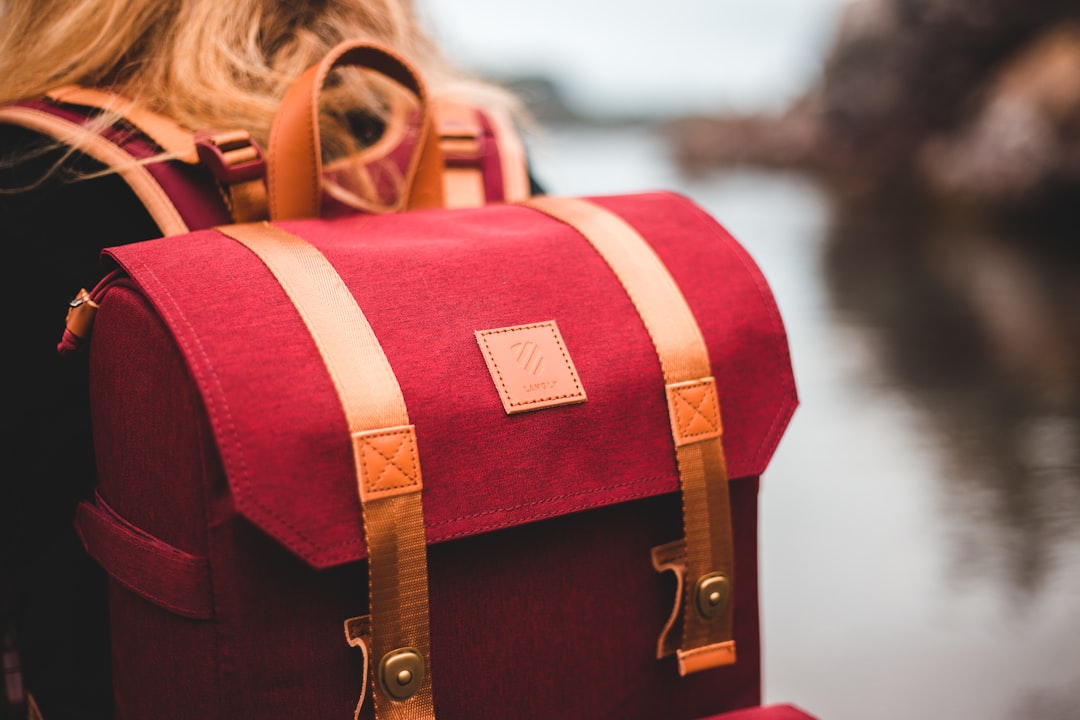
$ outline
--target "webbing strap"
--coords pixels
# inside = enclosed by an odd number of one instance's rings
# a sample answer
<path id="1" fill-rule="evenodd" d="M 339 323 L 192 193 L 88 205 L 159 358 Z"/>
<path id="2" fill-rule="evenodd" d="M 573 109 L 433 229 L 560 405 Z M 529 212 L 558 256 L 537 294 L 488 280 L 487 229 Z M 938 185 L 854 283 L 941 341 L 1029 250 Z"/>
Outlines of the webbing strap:
<path id="1" fill-rule="evenodd" d="M 368 552 L 369 576 L 369 606 L 372 634 L 372 662 L 379 667 L 372 687 L 377 720 L 420 720 L 434 717 L 430 663 L 426 553 L 421 496 L 422 482 L 415 436 L 396 377 L 366 318 L 337 272 L 321 252 L 301 238 L 266 223 L 219 226 L 218 231 L 251 249 L 269 268 L 296 307 L 317 346 L 341 400 L 351 435 Z"/>
<path id="2" fill-rule="evenodd" d="M 668 407 L 682 492 L 686 556 L 686 575 L 684 584 L 682 642 L 678 654 L 680 675 L 734 662 L 730 584 L 733 579 L 733 550 L 727 473 L 721 441 L 720 411 L 706 344 L 695 319 L 675 280 L 648 243 L 625 220 L 594 203 L 574 198 L 536 197 L 523 203 L 573 227 L 589 241 L 614 271 L 640 316 L 655 346 L 665 380 Z"/>

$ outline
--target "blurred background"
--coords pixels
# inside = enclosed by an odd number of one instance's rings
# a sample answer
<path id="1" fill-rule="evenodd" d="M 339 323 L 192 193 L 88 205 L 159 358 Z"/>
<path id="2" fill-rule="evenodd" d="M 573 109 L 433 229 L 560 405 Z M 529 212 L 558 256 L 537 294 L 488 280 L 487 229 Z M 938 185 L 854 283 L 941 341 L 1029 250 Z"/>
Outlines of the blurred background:
<path id="1" fill-rule="evenodd" d="M 747 247 L 771 284 L 788 330 L 801 405 L 763 481 L 761 541 L 765 697 L 768 702 L 794 702 L 825 720 L 948 718 L 955 720 L 1077 720 L 1080 716 L 1080 233 L 1080 4 L 1073 0 L 671 0 L 661 4 L 581 0 L 511 3 L 494 0 L 417 0 L 419 10 L 444 50 L 461 66 L 519 92 L 538 122 L 526 139 L 537 179 L 553 194 L 605 194 L 670 188 L 696 199 Z"/>

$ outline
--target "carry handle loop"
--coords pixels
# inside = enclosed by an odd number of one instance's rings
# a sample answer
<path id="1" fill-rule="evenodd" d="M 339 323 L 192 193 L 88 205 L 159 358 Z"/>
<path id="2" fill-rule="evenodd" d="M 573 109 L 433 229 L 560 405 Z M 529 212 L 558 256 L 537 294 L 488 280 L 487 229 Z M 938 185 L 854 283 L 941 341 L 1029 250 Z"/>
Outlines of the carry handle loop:
<path id="1" fill-rule="evenodd" d="M 420 106 L 416 139 L 405 174 L 402 191 L 393 203 L 365 202 L 358 209 L 374 212 L 387 212 L 442 205 L 442 160 L 426 90 L 417 72 L 402 58 L 386 47 L 366 41 L 345 41 L 334 47 L 321 61 L 301 74 L 289 88 L 275 116 L 271 129 L 267 162 L 270 218 L 274 220 L 320 216 L 324 185 L 319 126 L 319 99 L 327 76 L 334 68 L 351 66 L 372 70 L 394 81 L 415 95 Z"/>

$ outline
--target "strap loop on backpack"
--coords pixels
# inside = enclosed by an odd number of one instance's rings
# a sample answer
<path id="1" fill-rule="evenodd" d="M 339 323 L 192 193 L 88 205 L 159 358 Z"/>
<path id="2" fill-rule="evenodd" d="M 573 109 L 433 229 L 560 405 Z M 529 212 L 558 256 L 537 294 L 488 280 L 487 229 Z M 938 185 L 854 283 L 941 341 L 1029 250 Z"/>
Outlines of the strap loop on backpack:
<path id="1" fill-rule="evenodd" d="M 324 185 L 319 126 L 319 97 L 328 74 L 333 68 L 351 66 L 373 70 L 396 82 L 415 95 L 419 104 L 419 115 L 415 141 L 399 195 L 393 202 L 383 203 L 357 198 L 357 209 L 373 212 L 391 212 L 407 209 L 443 206 L 441 153 L 432 128 L 433 122 L 425 88 L 417 73 L 406 61 L 383 46 L 361 41 L 346 41 L 333 48 L 321 62 L 309 68 L 290 86 L 272 123 L 268 153 L 268 181 L 270 216 L 272 220 L 320 216 Z"/>

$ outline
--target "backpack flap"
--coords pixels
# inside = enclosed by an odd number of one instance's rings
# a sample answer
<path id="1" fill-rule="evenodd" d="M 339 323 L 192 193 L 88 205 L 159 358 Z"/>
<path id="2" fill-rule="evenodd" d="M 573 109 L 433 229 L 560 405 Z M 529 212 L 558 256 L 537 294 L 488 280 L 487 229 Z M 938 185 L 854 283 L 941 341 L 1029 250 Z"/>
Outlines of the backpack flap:
<path id="1" fill-rule="evenodd" d="M 574 230 L 529 208 L 510 206 L 277 223 L 317 247 L 340 274 L 373 329 L 400 384 L 416 434 L 423 467 L 427 539 L 432 543 L 679 490 L 662 374 L 650 338 L 624 290 L 600 256 Z M 256 256 L 236 242 L 213 230 L 195 232 L 180 241 L 152 241 L 108 249 L 105 254 L 123 268 L 174 336 L 205 403 L 237 509 L 311 566 L 322 569 L 366 557 L 349 436 L 340 402 L 317 349 L 290 299 Z M 724 443 L 730 478 L 759 475 L 765 468 L 797 403 L 784 329 L 765 281 L 749 256 L 723 228 L 682 196 L 660 193 L 594 199 L 635 226 L 661 257 L 682 290 L 706 340 L 724 421 Z M 583 402 L 508 415 L 477 338 L 477 332 L 547 323 L 555 324 L 587 398 Z M 103 347 L 108 354 L 138 353 L 139 333 L 130 329 L 131 348 Z M 94 326 L 111 321 L 106 293 Z"/>

